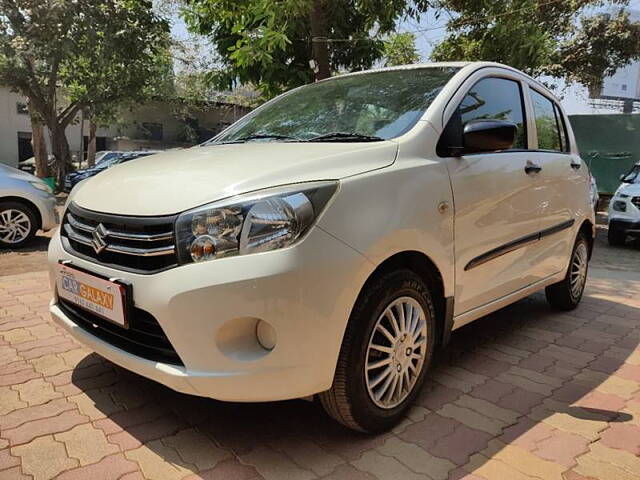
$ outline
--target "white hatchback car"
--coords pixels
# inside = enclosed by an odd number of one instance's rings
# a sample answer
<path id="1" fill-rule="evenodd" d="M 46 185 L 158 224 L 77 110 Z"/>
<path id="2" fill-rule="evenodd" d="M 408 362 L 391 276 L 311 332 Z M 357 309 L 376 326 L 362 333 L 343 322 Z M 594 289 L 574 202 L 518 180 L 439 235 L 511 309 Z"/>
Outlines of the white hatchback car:
<path id="1" fill-rule="evenodd" d="M 622 182 L 609 202 L 608 215 L 608 240 L 610 245 L 617 246 L 624 245 L 627 235 L 636 238 L 640 237 L 640 162 L 637 162 L 627 174 L 622 175 L 620 179 Z"/>
<path id="2" fill-rule="evenodd" d="M 486 63 L 438 63 L 349 74 L 295 89 L 264 104 L 204 145 L 184 151 L 164 153 L 115 167 L 83 183 L 71 193 L 60 234 L 50 243 L 49 258 L 54 297 L 50 309 L 54 318 L 83 343 L 111 361 L 182 392 L 228 401 L 272 401 L 317 395 L 329 414 L 352 429 L 369 432 L 387 429 L 397 422 L 420 388 L 435 349 L 447 343 L 451 331 L 543 288 L 552 306 L 573 309 L 582 297 L 594 235 L 594 216 L 589 197 L 589 173 L 581 161 L 570 125 L 557 100 L 539 83 L 508 66 Z"/>

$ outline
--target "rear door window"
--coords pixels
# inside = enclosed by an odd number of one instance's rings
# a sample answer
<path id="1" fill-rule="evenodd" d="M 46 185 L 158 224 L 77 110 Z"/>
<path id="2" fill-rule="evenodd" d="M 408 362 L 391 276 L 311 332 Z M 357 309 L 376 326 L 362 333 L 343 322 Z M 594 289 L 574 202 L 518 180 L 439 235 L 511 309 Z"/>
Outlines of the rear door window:
<path id="1" fill-rule="evenodd" d="M 559 129 L 561 145 L 562 152 L 570 152 L 570 148 L 567 134 L 567 130 L 565 120 L 563 116 L 560 108 L 558 104 L 554 102 L 555 111 Z"/>
<path id="2" fill-rule="evenodd" d="M 538 139 L 538 149 L 552 151 L 564 151 L 564 143 L 563 139 L 564 129 L 560 126 L 554 102 L 541 94 L 534 90 L 530 90 L 534 113 Z"/>

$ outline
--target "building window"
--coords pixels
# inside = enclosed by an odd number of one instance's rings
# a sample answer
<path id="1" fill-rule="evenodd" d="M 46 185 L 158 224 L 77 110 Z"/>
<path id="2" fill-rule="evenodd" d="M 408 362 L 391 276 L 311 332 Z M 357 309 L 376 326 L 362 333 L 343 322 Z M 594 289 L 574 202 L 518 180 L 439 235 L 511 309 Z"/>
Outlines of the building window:
<path id="1" fill-rule="evenodd" d="M 26 160 L 32 157 L 33 153 L 32 142 L 31 143 L 32 136 L 31 132 L 17 132 L 18 140 L 18 158 L 19 162 Z"/>
<path id="2" fill-rule="evenodd" d="M 623 91 L 627 91 L 627 84 L 622 84 L 621 86 L 621 90 Z"/>
<path id="3" fill-rule="evenodd" d="M 142 125 L 142 132 L 145 139 L 159 141 L 163 140 L 163 126 L 161 123 L 143 122 Z"/>
<path id="4" fill-rule="evenodd" d="M 17 114 L 28 115 L 29 113 L 27 104 L 21 102 L 17 102 L 16 106 Z"/>

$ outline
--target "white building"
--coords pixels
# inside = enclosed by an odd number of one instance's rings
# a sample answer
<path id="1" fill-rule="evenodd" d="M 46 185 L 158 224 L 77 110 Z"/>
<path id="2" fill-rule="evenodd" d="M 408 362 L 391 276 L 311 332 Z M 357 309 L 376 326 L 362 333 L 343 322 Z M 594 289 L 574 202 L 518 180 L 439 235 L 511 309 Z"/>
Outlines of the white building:
<path id="1" fill-rule="evenodd" d="M 131 150 L 162 149 L 192 145 L 211 137 L 249 111 L 246 107 L 228 103 L 220 102 L 207 104 L 205 108 L 189 111 L 188 115 L 177 115 L 171 104 L 157 101 L 123 114 L 121 122 L 117 125 L 97 128 L 97 150 Z M 25 98 L 5 88 L 0 88 L 0 162 L 13 166 L 33 155 L 31 141 L 32 132 L 30 119 Z M 89 126 L 86 121 L 82 130 L 79 116 L 67 129 L 67 137 L 73 157 L 80 158 L 80 151 L 86 149 Z M 51 153 L 47 131 L 47 149 Z"/>
<path id="2" fill-rule="evenodd" d="M 613 75 L 604 79 L 603 86 L 600 97 L 604 99 L 620 100 L 625 99 L 640 100 L 640 61 L 636 61 L 619 70 Z M 630 20 L 633 22 L 640 22 L 640 11 L 634 10 L 628 10 Z"/>

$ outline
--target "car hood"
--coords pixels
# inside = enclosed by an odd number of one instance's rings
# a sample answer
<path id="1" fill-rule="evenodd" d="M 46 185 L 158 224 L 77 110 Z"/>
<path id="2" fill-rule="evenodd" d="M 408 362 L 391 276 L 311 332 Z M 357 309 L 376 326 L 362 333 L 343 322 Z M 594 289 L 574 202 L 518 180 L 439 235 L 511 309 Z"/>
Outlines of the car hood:
<path id="1" fill-rule="evenodd" d="M 622 183 L 616 192 L 616 194 L 623 194 L 631 196 L 640 196 L 640 183 L 636 183 L 632 184 Z"/>
<path id="2" fill-rule="evenodd" d="M 81 207 L 98 212 L 145 216 L 174 214 L 210 202 L 235 195 L 270 187 L 308 181 L 339 179 L 388 166 L 394 162 L 398 146 L 394 141 L 366 143 L 311 143 L 251 142 L 243 144 L 214 145 L 156 154 L 110 168 L 101 174 L 85 181 L 74 190 L 73 201 Z"/>
<path id="3" fill-rule="evenodd" d="M 41 180 L 37 177 L 21 170 L 8 166 L 9 165 L 0 164 L 0 177 L 11 178 L 26 181 L 39 181 Z"/>

